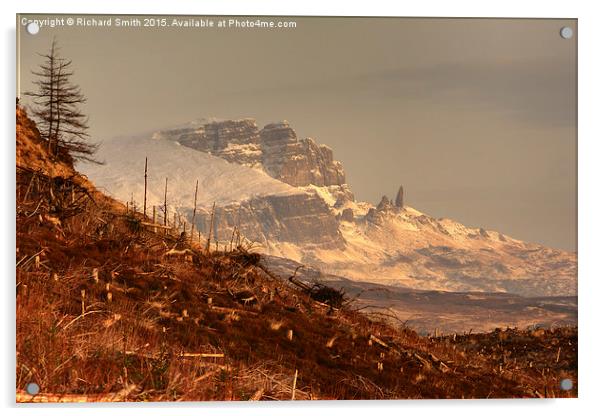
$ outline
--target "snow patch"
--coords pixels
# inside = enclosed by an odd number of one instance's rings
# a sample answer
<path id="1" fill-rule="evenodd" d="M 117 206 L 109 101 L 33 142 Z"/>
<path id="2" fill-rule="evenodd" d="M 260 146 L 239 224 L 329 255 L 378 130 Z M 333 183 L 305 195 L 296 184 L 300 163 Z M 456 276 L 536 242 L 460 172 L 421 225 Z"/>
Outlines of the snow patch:
<path id="1" fill-rule="evenodd" d="M 148 173 L 147 206 L 163 206 L 165 178 L 168 178 L 168 205 L 173 208 L 191 208 L 194 200 L 195 182 L 199 180 L 198 207 L 210 207 L 214 202 L 218 205 L 224 205 L 266 195 L 289 195 L 303 193 L 304 191 L 272 178 L 261 171 L 236 164 L 230 163 L 221 158 L 212 156 L 206 153 L 194 151 L 167 140 L 157 140 L 149 136 L 145 137 L 115 139 L 104 141 L 99 150 L 98 159 L 106 161 L 105 165 L 82 164 L 80 168 L 98 187 L 103 188 L 116 198 L 125 202 L 133 198 L 140 207 L 144 197 L 144 169 L 145 157 L 148 157 Z"/>

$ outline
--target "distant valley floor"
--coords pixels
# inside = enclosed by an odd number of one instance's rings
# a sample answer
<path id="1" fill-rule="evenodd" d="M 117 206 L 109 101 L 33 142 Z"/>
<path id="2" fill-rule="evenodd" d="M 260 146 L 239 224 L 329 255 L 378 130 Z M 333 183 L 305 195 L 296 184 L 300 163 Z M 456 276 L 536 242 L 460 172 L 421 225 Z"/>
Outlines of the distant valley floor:
<path id="1" fill-rule="evenodd" d="M 406 325 L 423 335 L 427 335 L 494 331 L 497 328 L 512 328 L 577 326 L 577 296 L 555 297 L 524 297 L 514 294 L 498 292 L 457 292 L 416 290 L 393 286 L 352 280 L 343 277 L 323 274 L 315 269 L 304 267 L 297 271 L 297 278 L 307 282 L 320 282 L 344 290 L 348 297 L 354 299 L 356 310 L 361 308 L 365 312 L 388 316 L 399 324 Z M 267 257 L 267 262 L 271 270 L 284 279 L 294 274 L 299 264 L 291 260 L 275 257 Z"/>

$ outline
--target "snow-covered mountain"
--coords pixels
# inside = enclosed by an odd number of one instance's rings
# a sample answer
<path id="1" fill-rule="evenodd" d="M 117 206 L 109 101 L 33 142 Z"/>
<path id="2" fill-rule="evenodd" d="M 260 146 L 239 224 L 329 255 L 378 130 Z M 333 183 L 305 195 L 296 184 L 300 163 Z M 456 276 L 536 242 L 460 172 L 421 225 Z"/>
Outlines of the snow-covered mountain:
<path id="1" fill-rule="evenodd" d="M 214 204 L 221 205 L 239 202 L 254 197 L 266 195 L 286 195 L 303 194 L 302 190 L 272 178 L 262 171 L 227 162 L 223 159 L 201 152 L 193 151 L 174 142 L 141 136 L 129 138 L 116 138 L 104 142 L 100 148 L 97 156 L 99 160 L 104 161 L 105 165 L 82 165 L 82 169 L 99 187 L 103 187 L 112 195 L 128 202 L 132 196 L 139 204 L 143 199 L 145 158 L 148 158 L 148 184 L 147 195 L 148 205 L 163 205 L 165 181 L 168 177 L 168 201 L 170 205 L 178 207 L 189 207 L 193 205 L 196 179 L 199 179 L 198 205 L 202 206 Z"/>
<path id="2" fill-rule="evenodd" d="M 149 205 L 163 205 L 164 178 L 168 178 L 168 205 L 191 219 L 195 180 L 200 180 L 196 228 L 207 234 L 209 230 L 211 205 L 216 202 L 213 236 L 228 241 L 235 226 L 249 239 L 256 242 L 265 253 L 290 259 L 319 268 L 325 272 L 354 279 L 429 290 L 507 292 L 530 296 L 567 296 L 576 294 L 576 254 L 520 241 L 495 231 L 467 227 L 450 219 L 436 219 L 403 204 L 403 193 L 399 193 L 394 204 L 385 197 L 377 206 L 355 200 L 340 162 L 334 161 L 332 150 L 312 139 L 298 139 L 293 129 L 285 122 L 269 124 L 260 130 L 253 119 L 212 121 L 204 125 L 167 130 L 144 137 L 115 139 L 103 143 L 99 157 L 107 163 L 101 166 L 86 165 L 81 168 L 96 184 L 123 201 L 135 200 L 139 205 L 143 198 L 144 158 L 149 160 Z"/>
<path id="3" fill-rule="evenodd" d="M 576 254 L 521 241 L 495 231 L 469 227 L 448 218 L 436 219 L 410 207 L 399 207 L 389 202 L 382 203 L 375 207 L 367 203 L 347 201 L 343 206 L 330 205 L 331 209 L 339 219 L 339 229 L 345 242 L 344 249 L 329 249 L 317 248 L 309 251 L 291 244 L 274 243 L 268 245 L 270 253 L 314 266 L 329 273 L 359 280 L 398 285 L 424 290 L 507 292 L 527 296 L 574 296 L 577 289 L 576 279 L 577 273 Z M 333 202 L 334 198 L 325 196 L 325 201 Z M 354 215 L 341 215 L 350 209 Z M 323 195 L 327 193 L 323 188 L 319 194 Z"/>
<path id="4" fill-rule="evenodd" d="M 168 188 L 167 202 L 170 221 L 172 213 L 177 213 L 190 221 L 194 203 L 195 183 L 199 180 L 196 229 L 206 233 L 209 228 L 212 205 L 216 203 L 214 237 L 229 239 L 235 226 L 239 226 L 245 238 L 263 243 L 273 239 L 306 243 L 326 248 L 342 247 L 343 242 L 338 227 L 337 221 L 325 202 L 317 194 L 306 189 L 295 187 L 273 178 L 261 170 L 229 162 L 219 157 L 190 149 L 172 141 L 154 138 L 149 135 L 129 138 L 119 138 L 105 141 L 99 150 L 98 159 L 104 161 L 103 165 L 83 164 L 78 168 L 99 187 L 115 198 L 124 202 L 134 202 L 140 212 L 144 195 L 144 174 L 145 158 L 148 158 L 147 205 L 149 214 L 156 205 L 158 213 L 163 205 L 166 177 Z"/>

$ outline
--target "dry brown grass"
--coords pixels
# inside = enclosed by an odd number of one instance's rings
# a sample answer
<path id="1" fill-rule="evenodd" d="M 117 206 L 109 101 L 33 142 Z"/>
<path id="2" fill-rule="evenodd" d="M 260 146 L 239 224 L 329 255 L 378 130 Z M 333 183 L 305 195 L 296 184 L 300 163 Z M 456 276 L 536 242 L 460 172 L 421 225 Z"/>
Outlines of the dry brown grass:
<path id="1" fill-rule="evenodd" d="M 567 377 L 577 380 L 577 333 L 575 327 L 541 332 L 503 331 L 489 334 L 440 338 L 420 337 L 412 330 L 387 323 L 347 308 L 335 309 L 317 301 L 308 293 L 264 271 L 260 256 L 242 248 L 227 252 L 205 252 L 204 247 L 184 246 L 189 250 L 185 256 L 164 256 L 177 242 L 177 238 L 141 225 L 142 217 L 125 213 L 124 208 L 90 188 L 91 198 L 79 199 L 75 215 L 61 216 L 71 198 L 49 195 L 49 188 L 43 185 L 25 193 L 31 181 L 31 171 L 18 172 L 17 231 L 16 261 L 17 265 L 17 392 L 22 392 L 29 381 L 41 385 L 42 394 L 35 399 L 20 393 L 18 401 L 43 401 L 289 400 L 293 395 L 293 378 L 297 370 L 295 399 L 359 399 L 497 397 L 576 397 L 576 391 L 560 392 L 558 380 Z"/>

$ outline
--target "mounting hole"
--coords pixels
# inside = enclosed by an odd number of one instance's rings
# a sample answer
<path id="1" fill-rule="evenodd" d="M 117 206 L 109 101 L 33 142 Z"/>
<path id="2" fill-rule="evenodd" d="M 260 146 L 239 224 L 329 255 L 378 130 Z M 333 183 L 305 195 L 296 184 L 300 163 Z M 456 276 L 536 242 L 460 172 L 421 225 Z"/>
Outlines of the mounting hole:
<path id="1" fill-rule="evenodd" d="M 26 392 L 31 395 L 33 396 L 37 395 L 40 391 L 40 387 L 37 383 L 33 382 L 32 383 L 28 383 L 26 386 Z"/>
<path id="2" fill-rule="evenodd" d="M 40 32 L 40 27 L 38 23 L 36 22 L 29 22 L 26 26 L 26 30 L 29 34 L 34 35 L 35 35 Z"/>
<path id="3" fill-rule="evenodd" d="M 562 27 L 560 31 L 560 36 L 564 39 L 569 39 L 573 37 L 573 31 L 571 27 L 565 26 L 567 27 Z"/>
<path id="4" fill-rule="evenodd" d="M 561 380 L 560 384 L 560 388 L 565 391 L 571 390 L 573 388 L 573 384 L 572 380 L 567 378 L 568 379 L 565 379 Z"/>

